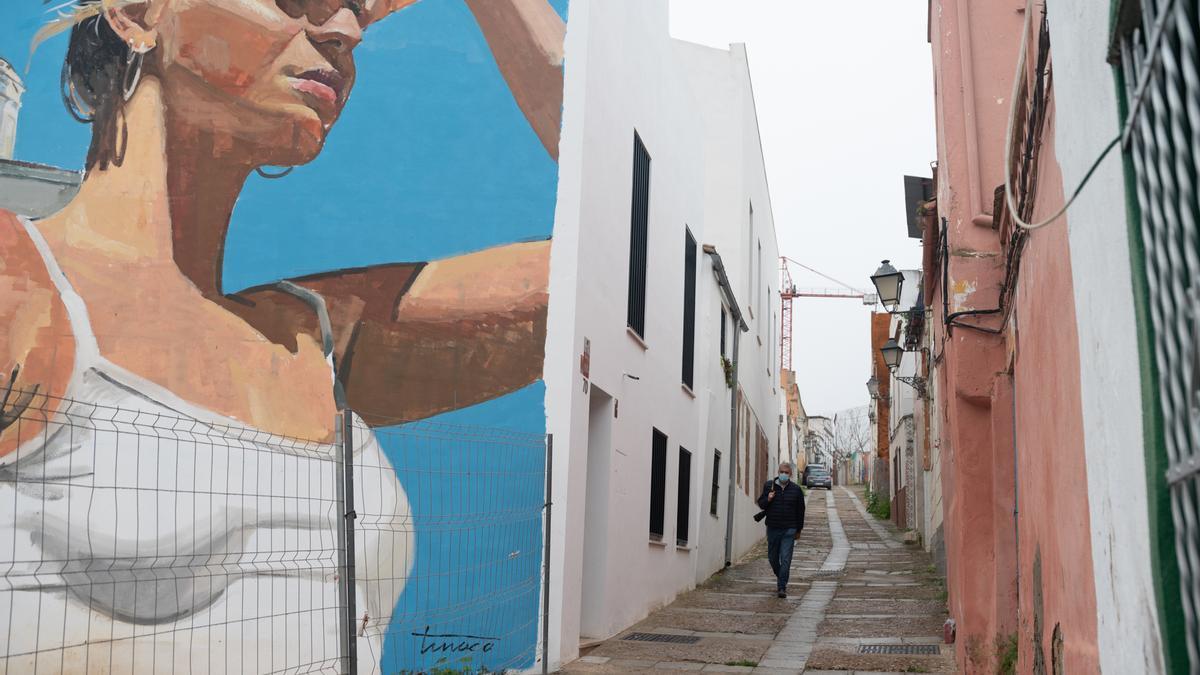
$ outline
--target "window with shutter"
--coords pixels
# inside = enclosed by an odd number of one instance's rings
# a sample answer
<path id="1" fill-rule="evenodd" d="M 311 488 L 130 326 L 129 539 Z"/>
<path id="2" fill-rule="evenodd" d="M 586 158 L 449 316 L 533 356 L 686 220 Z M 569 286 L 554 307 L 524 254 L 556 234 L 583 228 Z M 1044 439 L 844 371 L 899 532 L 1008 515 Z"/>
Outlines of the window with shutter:
<path id="1" fill-rule="evenodd" d="M 627 325 L 640 337 L 645 339 L 646 291 L 648 256 L 648 218 L 651 158 L 639 135 L 635 131 L 633 158 L 628 292 Z"/>

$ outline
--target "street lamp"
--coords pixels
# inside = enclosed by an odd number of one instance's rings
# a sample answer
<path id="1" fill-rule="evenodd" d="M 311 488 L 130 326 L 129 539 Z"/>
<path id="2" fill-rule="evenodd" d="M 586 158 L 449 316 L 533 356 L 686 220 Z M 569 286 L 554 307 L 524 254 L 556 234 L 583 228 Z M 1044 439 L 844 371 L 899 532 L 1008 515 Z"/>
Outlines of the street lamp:
<path id="1" fill-rule="evenodd" d="M 873 283 L 877 290 L 879 301 L 886 308 L 890 306 L 894 309 L 899 304 L 903 282 L 903 273 L 897 270 L 891 265 L 889 260 L 883 260 L 881 265 L 871 277 Z"/>
<path id="2" fill-rule="evenodd" d="M 880 349 L 881 354 L 885 363 L 889 369 L 896 370 L 900 365 L 904 349 L 898 344 L 894 338 L 890 338 Z"/>

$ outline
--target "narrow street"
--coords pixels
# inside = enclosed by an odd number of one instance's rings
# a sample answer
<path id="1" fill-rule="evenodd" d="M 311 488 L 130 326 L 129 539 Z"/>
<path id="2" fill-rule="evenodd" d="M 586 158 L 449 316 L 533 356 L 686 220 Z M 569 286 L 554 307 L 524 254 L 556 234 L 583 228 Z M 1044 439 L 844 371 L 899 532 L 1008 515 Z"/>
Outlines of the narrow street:
<path id="1" fill-rule="evenodd" d="M 806 528 L 794 555 L 787 599 L 777 599 L 764 542 L 742 560 L 615 637 L 584 650 L 587 654 L 564 668 L 562 672 L 665 672 L 690 671 L 742 673 L 955 672 L 952 647 L 942 645 L 942 625 L 946 617 L 943 584 L 933 571 L 928 554 L 916 547 L 903 545 L 894 527 L 865 513 L 862 490 L 838 486 L 831 492 L 816 490 L 809 494 Z"/>
<path id="2" fill-rule="evenodd" d="M 769 0 L 0 0 L 0 322 L 0 604 L 0 673 L 448 675 L 538 673 L 894 673 L 1200 675 L 1200 0 L 876 0 L 815 3 Z M 803 524 L 783 593 L 767 557 L 762 491 L 773 538 Z"/>

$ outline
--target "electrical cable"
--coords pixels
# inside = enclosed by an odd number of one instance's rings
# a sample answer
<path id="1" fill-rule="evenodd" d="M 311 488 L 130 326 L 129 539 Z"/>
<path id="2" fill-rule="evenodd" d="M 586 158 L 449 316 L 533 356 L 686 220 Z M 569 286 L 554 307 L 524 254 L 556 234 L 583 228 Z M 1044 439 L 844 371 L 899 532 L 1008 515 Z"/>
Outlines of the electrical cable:
<path id="1" fill-rule="evenodd" d="M 865 295 L 865 292 L 819 271 L 800 262 L 786 256 L 780 256 L 785 260 L 813 273 L 837 284 L 860 295 Z"/>
<path id="2" fill-rule="evenodd" d="M 1034 223 L 1029 223 L 1023 220 L 1015 207 L 1012 189 L 1012 141 L 1017 115 L 1017 103 L 1026 64 L 1026 58 L 1032 23 L 1032 0 L 1027 0 L 1026 4 L 1021 43 L 1010 101 L 1010 109 L 1006 127 L 1004 146 L 1004 155 L 1005 177 L 1004 184 L 1006 205 L 1015 224 L 1025 230 L 1035 230 L 1050 224 L 1062 216 L 1073 203 L 1110 151 L 1119 144 L 1121 138 L 1119 134 L 1104 149 L 1093 163 L 1070 197 L 1058 211 L 1044 220 Z"/>

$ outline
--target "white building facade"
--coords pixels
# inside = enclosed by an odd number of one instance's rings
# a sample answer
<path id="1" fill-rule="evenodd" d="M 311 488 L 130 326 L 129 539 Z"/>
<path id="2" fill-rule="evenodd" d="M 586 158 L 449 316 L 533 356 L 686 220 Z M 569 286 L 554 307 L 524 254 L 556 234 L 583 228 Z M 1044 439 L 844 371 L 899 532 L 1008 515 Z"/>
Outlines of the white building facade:
<path id="1" fill-rule="evenodd" d="M 547 428 L 553 439 L 551 552 L 548 661 L 552 669 L 577 657 L 581 642 L 611 637 L 738 558 L 764 534 L 753 518 L 758 487 L 779 460 L 778 415 L 785 409 L 778 370 L 778 251 L 744 46 L 716 50 L 670 39 L 667 0 L 574 0 L 569 24 L 559 190 L 552 261 L 545 372 Z M 737 370 L 729 374 L 722 357 Z"/>
<path id="2" fill-rule="evenodd" d="M 24 92 L 24 84 L 14 68 L 7 60 L 0 58 L 0 159 L 11 159 L 13 156 L 22 97 Z"/>

